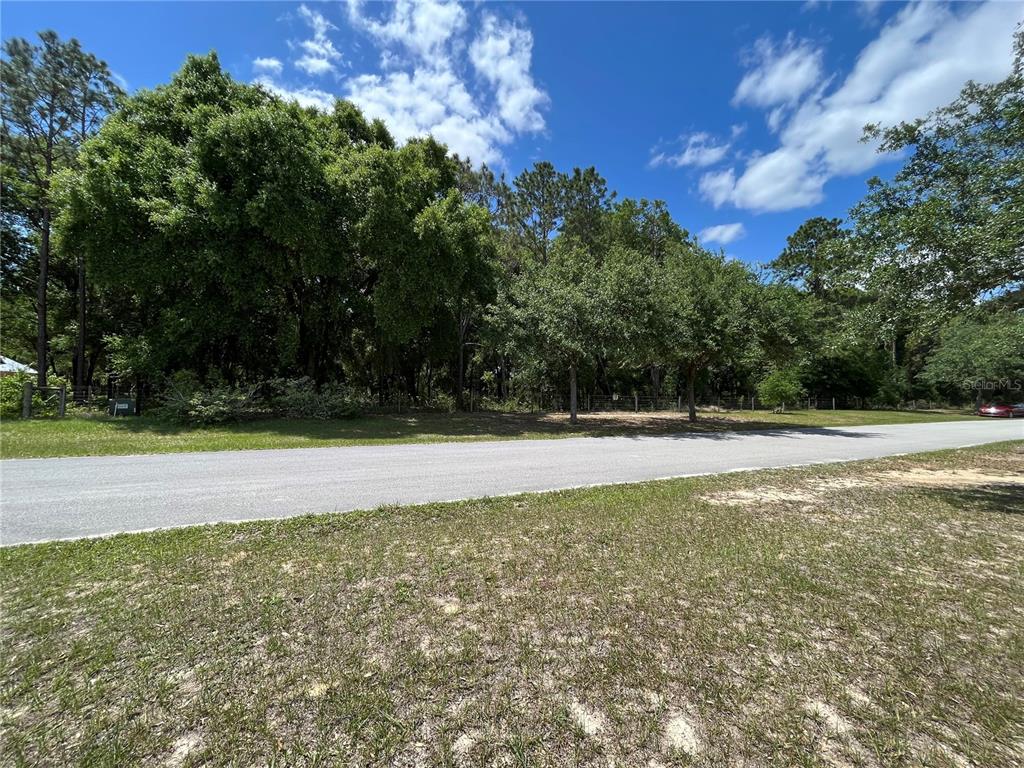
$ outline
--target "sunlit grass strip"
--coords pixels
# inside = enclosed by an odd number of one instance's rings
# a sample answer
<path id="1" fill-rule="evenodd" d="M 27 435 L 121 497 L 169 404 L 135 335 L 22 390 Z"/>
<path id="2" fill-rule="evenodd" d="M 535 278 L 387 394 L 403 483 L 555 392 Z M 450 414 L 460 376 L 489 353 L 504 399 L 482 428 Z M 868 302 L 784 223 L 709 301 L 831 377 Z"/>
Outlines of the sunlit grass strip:
<path id="1" fill-rule="evenodd" d="M 698 423 L 690 424 L 683 415 L 669 412 L 652 413 L 582 414 L 580 424 L 572 427 L 564 414 L 504 414 L 500 413 L 383 415 L 331 421 L 278 419 L 204 428 L 184 427 L 149 418 L 75 418 L 0 422 L 0 457 L 21 458 L 159 453 L 486 440 L 529 439 L 626 434 L 663 434 L 684 431 L 718 431 L 740 429 L 841 426 L 933 422 L 972 418 L 967 414 L 952 412 L 875 411 L 831 411 L 823 410 L 775 414 L 749 411 L 703 412 Z"/>

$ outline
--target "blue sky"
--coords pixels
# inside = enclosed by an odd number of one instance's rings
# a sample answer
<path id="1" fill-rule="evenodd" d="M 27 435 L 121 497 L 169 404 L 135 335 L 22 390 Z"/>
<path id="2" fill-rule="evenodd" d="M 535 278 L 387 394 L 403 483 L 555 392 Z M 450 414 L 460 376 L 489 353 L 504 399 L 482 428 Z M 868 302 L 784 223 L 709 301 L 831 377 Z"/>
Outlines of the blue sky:
<path id="1" fill-rule="evenodd" d="M 779 253 L 788 234 L 810 215 L 842 216 L 862 194 L 868 177 L 893 173 L 899 159 L 882 157 L 858 140 L 863 123 L 909 120 L 953 99 L 967 78 L 991 83 L 1010 72 L 1013 27 L 1024 18 L 1024 3 L 736 2 L 704 3 L 456 3 L 433 0 L 423 3 L 289 2 L 2 3 L 2 36 L 30 36 L 46 27 L 79 39 L 134 90 L 166 82 L 188 54 L 217 50 L 223 65 L 240 81 L 259 81 L 278 93 L 311 104 L 328 104 L 335 95 L 353 99 L 370 115 L 383 117 L 399 139 L 429 131 L 459 152 L 513 175 L 539 158 L 563 168 L 594 165 L 621 196 L 663 198 L 680 224 L 731 255 L 750 262 L 766 262 Z"/>

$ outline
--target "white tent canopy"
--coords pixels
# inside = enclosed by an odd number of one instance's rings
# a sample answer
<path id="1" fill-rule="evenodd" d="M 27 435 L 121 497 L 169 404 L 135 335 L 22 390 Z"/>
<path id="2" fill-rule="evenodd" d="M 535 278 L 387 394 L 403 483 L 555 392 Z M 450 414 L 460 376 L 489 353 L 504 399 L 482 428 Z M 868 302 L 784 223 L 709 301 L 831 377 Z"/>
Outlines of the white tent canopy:
<path id="1" fill-rule="evenodd" d="M 29 366 L 18 362 L 10 358 L 4 356 L 0 356 L 0 374 L 21 373 L 35 374 L 36 370 Z"/>

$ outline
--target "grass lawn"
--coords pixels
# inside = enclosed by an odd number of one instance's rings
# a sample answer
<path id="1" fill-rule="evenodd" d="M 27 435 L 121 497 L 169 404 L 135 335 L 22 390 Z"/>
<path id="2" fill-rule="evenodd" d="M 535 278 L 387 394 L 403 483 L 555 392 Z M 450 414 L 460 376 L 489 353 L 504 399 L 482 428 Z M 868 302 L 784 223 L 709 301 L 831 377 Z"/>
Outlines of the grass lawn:
<path id="1" fill-rule="evenodd" d="M 754 766 L 1019 766 L 1024 754 L 1024 442 L 884 460 L 719 476 L 269 522 L 217 526 L 0 549 L 3 606 L 0 663 L 0 735 L 4 765 L 159 766 L 507 765 Z"/>
<path id="2" fill-rule="evenodd" d="M 833 411 L 821 410 L 777 414 L 743 411 L 701 413 L 701 422 L 692 425 L 678 413 L 636 414 L 583 414 L 577 427 L 569 424 L 566 414 L 504 414 L 500 413 L 379 415 L 331 421 L 276 419 L 205 428 L 184 427 L 149 418 L 68 417 L 64 419 L 6 420 L 0 424 L 0 458 L 15 458 L 156 453 L 480 440 L 489 440 L 621 434 L 662 434 L 690 430 L 713 431 L 786 427 L 867 425 L 957 420 L 972 417 L 965 412 L 939 411 Z"/>

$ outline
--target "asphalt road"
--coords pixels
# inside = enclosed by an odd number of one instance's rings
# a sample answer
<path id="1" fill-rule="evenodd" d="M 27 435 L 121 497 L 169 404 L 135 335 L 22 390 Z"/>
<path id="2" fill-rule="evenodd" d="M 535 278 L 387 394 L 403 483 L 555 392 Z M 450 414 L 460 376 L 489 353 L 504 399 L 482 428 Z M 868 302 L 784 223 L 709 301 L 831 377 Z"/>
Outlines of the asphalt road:
<path id="1" fill-rule="evenodd" d="M 419 503 L 741 470 L 861 459 L 1024 438 L 1024 422 L 1008 420 L 815 429 L 789 429 L 648 437 L 613 437 L 195 453 L 134 456 L 10 460 L 0 461 L 0 544 L 4 545 L 209 523 L 294 516 L 307 513 L 340 512 L 395 503 Z"/>

